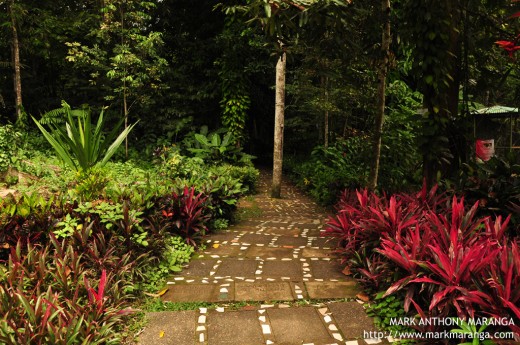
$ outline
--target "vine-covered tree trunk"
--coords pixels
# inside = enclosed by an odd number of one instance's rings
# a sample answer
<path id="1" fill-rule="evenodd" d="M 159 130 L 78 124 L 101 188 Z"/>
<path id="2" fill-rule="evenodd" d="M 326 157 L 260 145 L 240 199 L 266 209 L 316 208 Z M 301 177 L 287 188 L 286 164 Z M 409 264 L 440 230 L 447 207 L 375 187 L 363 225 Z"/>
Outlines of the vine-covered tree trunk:
<path id="1" fill-rule="evenodd" d="M 18 122 L 22 119 L 22 97 L 21 74 L 21 67 L 19 48 L 19 41 L 14 6 L 14 0 L 11 0 L 10 7 L 10 12 L 12 32 L 12 54 L 14 73 L 14 79 L 13 77 L 15 94 L 16 116 Z"/>
<path id="2" fill-rule="evenodd" d="M 286 62 L 286 54 L 283 50 L 278 60 L 276 67 L 276 85 L 275 108 L 274 142 L 273 159 L 273 175 L 271 196 L 274 198 L 281 198 L 281 193 L 282 167 L 283 161 L 283 141 L 284 119 L 285 97 L 285 84 Z"/>
<path id="3" fill-rule="evenodd" d="M 377 188 L 380 161 L 381 149 L 382 133 L 384 120 L 385 104 L 386 80 L 389 67 L 389 53 L 391 40 L 390 23 L 390 13 L 391 9 L 390 0 L 382 0 L 381 2 L 383 14 L 383 23 L 382 44 L 381 48 L 382 58 L 380 62 L 378 73 L 377 109 L 375 121 L 375 128 L 373 136 L 373 157 L 368 184 L 368 188 L 373 189 Z"/>
<path id="4" fill-rule="evenodd" d="M 461 7 L 460 1 L 444 0 L 443 8 L 445 9 L 448 26 L 443 48 L 446 52 L 442 67 L 445 79 L 440 82 L 441 86 L 436 88 L 432 86 L 424 94 L 425 106 L 429 114 L 429 120 L 426 124 L 426 131 L 431 133 L 431 138 L 424 146 L 431 148 L 423 154 L 423 175 L 427 185 L 433 185 L 440 176 L 447 176 L 451 171 L 457 171 L 459 159 L 464 159 L 458 151 L 465 150 L 464 144 L 458 144 L 460 137 L 458 129 L 453 127 L 458 114 L 459 98 L 459 91 L 461 80 L 461 38 L 460 34 L 461 20 Z"/>

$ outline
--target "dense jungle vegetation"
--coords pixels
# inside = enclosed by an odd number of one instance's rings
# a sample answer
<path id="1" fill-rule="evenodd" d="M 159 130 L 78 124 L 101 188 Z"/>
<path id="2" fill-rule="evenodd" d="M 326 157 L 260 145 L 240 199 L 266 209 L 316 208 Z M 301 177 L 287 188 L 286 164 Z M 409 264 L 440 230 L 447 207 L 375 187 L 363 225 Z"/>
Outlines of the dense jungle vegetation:
<path id="1" fill-rule="evenodd" d="M 91 0 L 69 1 L 0 0 L 0 259 L 0 316 L 0 344 L 68 344 L 70 339 L 95 345 L 132 341 L 133 331 L 127 323 L 133 302 L 160 291 L 165 277 L 183 268 L 206 234 L 223 229 L 234 221 L 238 199 L 254 191 L 260 167 L 273 168 L 273 197 L 280 197 L 280 177 L 283 172 L 321 204 L 336 208 L 337 216 L 330 219 L 327 232 L 336 242 L 347 267 L 373 297 L 387 298 L 401 314 L 426 312 L 431 316 L 467 317 L 467 311 L 486 311 L 520 320 L 520 251 L 519 110 L 491 122 L 488 129 L 517 148 L 497 148 L 495 157 L 484 163 L 475 158 L 475 141 L 477 137 L 475 110 L 496 105 L 517 108 L 520 103 L 520 67 L 515 54 L 520 31 L 517 4 L 508 0 L 231 0 L 224 2 L 217 0 Z M 466 271 L 441 272 L 449 262 L 484 256 L 482 265 L 465 264 Z M 479 291 L 481 298 L 466 298 L 469 291 Z M 427 235 L 432 245 L 422 245 L 420 238 Z M 456 248 L 455 258 L 442 255 Z"/>

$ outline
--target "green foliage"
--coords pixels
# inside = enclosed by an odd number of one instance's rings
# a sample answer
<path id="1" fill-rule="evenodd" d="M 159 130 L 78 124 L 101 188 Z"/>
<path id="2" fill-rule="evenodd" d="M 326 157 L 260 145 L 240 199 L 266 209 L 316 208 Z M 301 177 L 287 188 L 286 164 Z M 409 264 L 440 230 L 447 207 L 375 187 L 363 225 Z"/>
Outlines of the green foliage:
<path id="1" fill-rule="evenodd" d="M 80 229 L 83 225 L 78 223 L 79 220 L 75 218 L 70 214 L 66 214 L 66 215 L 60 222 L 56 223 L 55 227 L 56 228 L 52 231 L 57 238 L 62 238 L 71 237 L 74 233 L 76 230 Z"/>
<path id="2" fill-rule="evenodd" d="M 395 324 L 396 320 L 407 318 L 407 314 L 404 309 L 404 298 L 394 295 L 391 296 L 378 298 L 372 303 L 365 305 L 367 313 L 367 315 L 373 317 L 375 325 L 379 329 L 387 331 L 392 331 L 392 334 L 395 334 L 407 332 L 413 332 L 414 330 L 407 326 Z M 400 340 L 399 344 L 413 343 L 413 341 Z"/>
<path id="3" fill-rule="evenodd" d="M 112 0 L 103 3 L 98 13 L 102 13 L 101 22 L 96 18 L 97 25 L 91 25 L 87 27 L 88 33 L 85 37 L 77 37 L 75 41 L 70 40 L 65 43 L 68 48 L 66 59 L 76 68 L 89 76 L 89 84 L 96 87 L 101 86 L 108 91 L 104 100 L 112 101 L 117 100 L 125 109 L 124 117 L 128 108 L 124 104 L 130 104 L 136 101 L 140 104 L 150 104 L 160 89 L 165 88 L 161 83 L 161 78 L 168 65 L 168 61 L 160 53 L 164 43 L 162 33 L 149 29 L 152 22 L 152 14 L 157 5 L 150 1 L 130 1 Z"/>
<path id="4" fill-rule="evenodd" d="M 147 278 L 145 282 L 143 282 L 143 286 L 147 291 L 154 292 L 160 288 L 166 278 L 173 273 L 181 272 L 182 266 L 190 261 L 190 259 L 194 252 L 194 248 L 186 243 L 181 236 L 167 236 L 164 242 L 164 249 L 161 254 L 161 259 L 158 265 L 153 265 L 146 274 Z"/>
<path id="5" fill-rule="evenodd" d="M 156 155 L 158 157 L 157 162 L 159 172 L 166 177 L 171 179 L 180 178 L 197 177 L 204 174 L 204 161 L 198 157 L 187 157 L 182 155 L 176 147 L 169 146 L 171 147 L 165 147 L 158 151 Z"/>
<path id="6" fill-rule="evenodd" d="M 358 188 L 365 184 L 368 177 L 368 166 L 363 153 L 367 151 L 366 140 L 360 137 L 354 137 L 344 140 L 338 140 L 333 145 L 326 148 L 322 146 L 316 147 L 312 152 L 309 160 L 301 164 L 296 163 L 292 169 L 297 177 L 297 182 L 299 186 L 307 190 L 319 203 L 327 205 L 334 204 L 341 192 L 346 188 Z"/>
<path id="7" fill-rule="evenodd" d="M 247 113 L 251 105 L 249 82 L 248 78 L 250 73 L 246 69 L 250 44 L 252 30 L 248 28 L 244 29 L 245 23 L 238 18 L 230 16 L 226 16 L 224 29 L 218 38 L 220 43 L 223 47 L 223 53 L 221 57 L 217 62 L 220 68 L 219 75 L 221 82 L 222 95 L 220 102 L 220 107 L 222 112 L 221 119 L 222 123 L 233 135 L 241 145 L 244 138 Z"/>
<path id="8" fill-rule="evenodd" d="M 326 205 L 334 204 L 342 191 L 346 188 L 353 189 L 365 186 L 368 180 L 370 150 L 367 134 L 358 132 L 352 129 L 353 135 L 346 138 L 337 138 L 329 147 L 317 146 L 312 150 L 310 158 L 306 158 L 303 162 L 289 161 L 288 168 L 295 176 L 298 185 L 309 192 L 319 203 Z M 389 114 L 385 119 L 382 141 L 379 183 L 381 190 L 392 192 L 407 190 L 418 185 L 421 179 L 421 158 L 417 146 L 417 134 L 420 125 L 417 120 L 416 109 L 419 105 L 420 94 L 411 91 L 402 81 L 395 81 L 388 86 L 388 92 L 387 105 Z"/>
<path id="9" fill-rule="evenodd" d="M 188 152 L 201 159 L 208 164 L 236 163 L 250 164 L 252 157 L 242 152 L 242 148 L 237 145 L 237 141 L 232 132 L 221 129 L 214 132 L 208 133 L 207 127 L 203 127 L 199 133 L 193 133 L 193 140 L 185 140 L 184 143 Z"/>
<path id="10" fill-rule="evenodd" d="M 214 176 L 218 178 L 220 176 L 229 176 L 230 178 L 238 180 L 246 190 L 245 193 L 254 193 L 256 189 L 256 185 L 258 181 L 259 175 L 259 171 L 252 166 L 236 166 L 228 164 L 217 166 L 211 168 L 209 173 Z"/>
<path id="11" fill-rule="evenodd" d="M 453 186 L 457 192 L 463 194 L 470 203 L 479 202 L 479 214 L 483 216 L 499 216 L 506 217 L 511 213 L 511 235 L 520 237 L 520 164 L 518 164 L 518 155 L 512 153 L 506 158 L 493 157 L 488 161 L 484 163 L 472 163 L 466 164 L 461 172 L 460 178 Z"/>
<path id="12" fill-rule="evenodd" d="M 453 324 L 457 324 L 460 328 L 453 329 L 449 332 L 463 334 L 467 336 L 468 338 L 473 340 L 470 342 L 465 342 L 458 345 L 494 345 L 495 342 L 489 339 L 481 338 L 487 334 L 483 332 L 489 326 L 489 322 L 484 322 L 477 330 L 477 325 L 474 323 L 469 323 L 459 318 L 453 318 Z"/>
<path id="13" fill-rule="evenodd" d="M 69 196 L 76 198 L 83 201 L 95 200 L 100 198 L 103 196 L 105 187 L 109 184 L 109 180 L 107 176 L 107 171 L 104 167 L 100 166 L 94 166 L 87 171 L 82 170 L 76 173 L 77 177 L 75 186 L 73 190 L 69 190 Z"/>
<path id="14" fill-rule="evenodd" d="M 104 166 L 116 151 L 135 125 L 130 126 L 123 130 L 123 132 L 116 137 L 118 131 L 122 123 L 122 120 L 115 126 L 109 134 L 103 135 L 104 124 L 104 111 L 101 112 L 95 127 L 92 127 L 90 111 L 84 110 L 77 114 L 77 124 L 74 120 L 72 110 L 67 103 L 62 102 L 62 106 L 67 116 L 66 123 L 66 129 L 59 125 L 51 124 L 52 132 L 48 132 L 37 120 L 33 118 L 36 124 L 46 138 L 66 165 L 77 171 L 81 170 L 87 172 L 96 164 Z"/>
<path id="15" fill-rule="evenodd" d="M 216 231 L 223 230 L 228 228 L 229 222 L 227 219 L 221 218 L 217 218 L 212 221 L 210 225 L 211 230 Z"/>
<path id="16" fill-rule="evenodd" d="M 0 173 L 7 171 L 9 167 L 13 164 L 16 156 L 17 148 L 20 142 L 21 134 L 15 130 L 15 128 L 11 125 L 0 125 Z"/>

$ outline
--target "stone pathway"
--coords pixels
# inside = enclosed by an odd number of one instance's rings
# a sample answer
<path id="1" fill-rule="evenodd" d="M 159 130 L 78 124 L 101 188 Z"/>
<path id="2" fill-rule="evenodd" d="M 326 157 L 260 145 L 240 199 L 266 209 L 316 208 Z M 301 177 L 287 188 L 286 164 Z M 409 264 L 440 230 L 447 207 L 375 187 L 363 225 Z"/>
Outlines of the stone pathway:
<path id="1" fill-rule="evenodd" d="M 285 182 L 282 188 L 283 199 L 273 199 L 269 198 L 270 174 L 262 172 L 257 194 L 242 201 L 239 206 L 241 220 L 227 230 L 209 236 L 205 244 L 206 249 L 193 259 L 187 268 L 168 282 L 168 290 L 162 297 L 163 301 L 180 302 L 216 302 L 216 307 L 184 311 L 147 313 L 149 323 L 139 338 L 139 344 L 146 345 L 171 344 L 179 345 L 188 344 L 230 345 L 297 344 L 317 345 L 334 344 L 357 345 L 370 344 L 388 344 L 388 340 L 369 339 L 375 330 L 372 320 L 367 317 L 361 304 L 354 300 L 359 290 L 354 280 L 341 273 L 342 268 L 325 238 L 319 237 L 327 217 L 324 211 L 290 184 Z"/>

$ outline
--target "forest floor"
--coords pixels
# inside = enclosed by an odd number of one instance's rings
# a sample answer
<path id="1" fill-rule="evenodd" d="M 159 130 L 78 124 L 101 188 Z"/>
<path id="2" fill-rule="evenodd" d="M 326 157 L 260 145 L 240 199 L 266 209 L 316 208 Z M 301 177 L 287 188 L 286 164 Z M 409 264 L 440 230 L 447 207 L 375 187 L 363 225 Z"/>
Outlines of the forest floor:
<path id="1" fill-rule="evenodd" d="M 184 270 L 170 279 L 167 292 L 160 298 L 165 302 L 171 302 L 189 310 L 151 312 L 146 314 L 147 324 L 139 339 L 139 344 L 146 345 L 173 344 L 177 345 L 192 344 L 227 345 L 296 344 L 322 345 L 329 344 L 361 345 L 366 344 L 388 344 L 390 338 L 375 339 L 372 332 L 376 331 L 372 319 L 367 316 L 361 303 L 355 297 L 361 292 L 355 281 L 341 272 L 343 268 L 326 238 L 320 236 L 327 217 L 327 213 L 287 181 L 282 184 L 282 199 L 269 198 L 270 174 L 262 170 L 257 194 L 246 198 L 239 203 L 237 223 L 226 230 L 207 236 L 205 246 Z"/>

